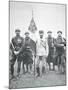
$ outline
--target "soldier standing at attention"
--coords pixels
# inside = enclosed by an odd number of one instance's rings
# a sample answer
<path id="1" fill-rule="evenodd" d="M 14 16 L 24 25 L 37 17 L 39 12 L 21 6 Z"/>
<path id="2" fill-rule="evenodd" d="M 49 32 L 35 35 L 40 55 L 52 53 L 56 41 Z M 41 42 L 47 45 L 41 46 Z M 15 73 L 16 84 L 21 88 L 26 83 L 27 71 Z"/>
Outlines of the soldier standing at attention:
<path id="1" fill-rule="evenodd" d="M 44 66 L 46 72 L 46 59 L 48 55 L 48 46 L 47 42 L 43 37 L 44 33 L 43 30 L 40 30 L 39 33 L 39 38 L 36 42 L 36 59 L 37 57 L 36 61 L 37 59 L 36 64 L 37 76 L 42 76 L 42 70 L 44 69 L 42 69 Z"/>
<path id="2" fill-rule="evenodd" d="M 35 43 L 30 37 L 30 33 L 29 32 L 25 32 L 24 47 L 25 49 L 24 48 L 23 57 L 23 69 L 25 73 L 24 63 L 26 66 L 27 71 L 25 72 L 30 72 L 31 74 L 32 70 L 33 59 L 33 55 L 35 52 Z"/>
<path id="3" fill-rule="evenodd" d="M 11 61 L 11 69 L 12 79 L 14 76 L 14 65 L 16 61 L 17 58 L 18 65 L 17 72 L 17 76 L 21 75 L 20 74 L 21 64 L 22 59 L 21 54 L 21 50 L 23 46 L 24 42 L 23 36 L 22 38 L 20 35 L 20 31 L 21 30 L 17 29 L 15 31 L 16 36 L 12 38 L 11 43 L 12 47 L 13 57 Z"/>
<path id="4" fill-rule="evenodd" d="M 47 38 L 49 49 L 49 53 L 47 59 L 47 61 L 49 66 L 49 70 L 51 70 L 51 68 L 50 64 L 53 63 L 53 71 L 54 69 L 54 61 L 53 57 L 54 51 L 54 38 L 52 36 L 52 32 L 50 31 L 47 32 L 48 36 Z"/>
<path id="5" fill-rule="evenodd" d="M 63 37 L 62 36 L 62 32 L 60 31 L 57 32 L 58 35 L 56 39 L 54 44 L 55 44 L 57 55 L 55 64 L 59 65 L 58 66 L 59 71 L 60 70 L 61 62 L 62 62 L 61 58 L 64 52 L 64 46 L 66 42 L 65 41 Z"/>

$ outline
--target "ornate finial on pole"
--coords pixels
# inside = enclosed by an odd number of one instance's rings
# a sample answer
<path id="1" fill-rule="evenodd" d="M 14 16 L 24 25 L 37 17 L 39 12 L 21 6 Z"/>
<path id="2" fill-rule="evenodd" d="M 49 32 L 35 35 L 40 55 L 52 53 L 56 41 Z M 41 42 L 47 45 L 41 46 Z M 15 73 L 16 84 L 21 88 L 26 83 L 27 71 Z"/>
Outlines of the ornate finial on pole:
<path id="1" fill-rule="evenodd" d="M 33 17 L 33 8 L 32 10 L 32 19 Z"/>
<path id="2" fill-rule="evenodd" d="M 34 15 L 33 10 L 32 8 L 32 18 L 30 22 L 30 24 L 28 28 L 28 30 L 29 30 L 34 33 L 35 33 L 35 32 L 37 29 L 34 19 Z"/>

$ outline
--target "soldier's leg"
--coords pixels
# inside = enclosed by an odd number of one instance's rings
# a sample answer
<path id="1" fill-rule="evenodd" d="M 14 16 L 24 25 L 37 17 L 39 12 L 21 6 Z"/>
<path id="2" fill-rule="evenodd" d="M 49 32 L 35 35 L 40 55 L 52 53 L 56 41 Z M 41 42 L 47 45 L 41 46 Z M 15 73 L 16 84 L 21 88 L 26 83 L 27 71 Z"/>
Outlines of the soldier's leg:
<path id="1" fill-rule="evenodd" d="M 22 66 L 23 74 L 25 74 L 25 66 L 23 65 L 25 65 L 23 61 L 22 63 Z"/>
<path id="2" fill-rule="evenodd" d="M 32 70 L 32 64 L 30 64 L 30 70 Z"/>
<path id="3" fill-rule="evenodd" d="M 54 57 L 53 60 L 53 70 L 55 70 L 55 66 Z"/>
<path id="4" fill-rule="evenodd" d="M 51 70 L 51 55 L 49 55 L 49 70 Z"/>
<path id="5" fill-rule="evenodd" d="M 36 60 L 37 60 L 36 64 L 36 68 L 37 76 L 40 76 L 40 72 L 39 63 L 40 63 L 39 56 L 37 56 Z"/>
<path id="6" fill-rule="evenodd" d="M 17 71 L 18 75 L 20 74 L 21 62 L 22 61 L 18 61 L 18 67 Z"/>
<path id="7" fill-rule="evenodd" d="M 58 63 L 58 71 L 60 71 L 60 62 L 61 58 L 59 54 L 57 59 Z"/>
<path id="8" fill-rule="evenodd" d="M 20 75 L 21 65 L 22 59 L 23 58 L 19 55 L 17 59 L 18 64 L 17 75 L 18 77 Z"/>
<path id="9" fill-rule="evenodd" d="M 65 62 L 64 55 L 61 55 L 61 73 L 64 73 L 65 69 L 65 64 L 64 66 Z"/>
<path id="10" fill-rule="evenodd" d="M 47 64 L 46 66 L 47 62 L 46 64 L 46 58 L 47 57 L 43 56 L 43 67 L 44 71 L 42 72 L 46 73 L 46 68 Z"/>
<path id="11" fill-rule="evenodd" d="M 16 58 L 15 54 L 10 62 L 10 70 L 12 78 L 14 77 L 14 67 L 16 59 Z"/>
<path id="12" fill-rule="evenodd" d="M 47 61 L 49 67 L 49 71 L 50 69 L 50 56 L 48 54 Z"/>
<path id="13" fill-rule="evenodd" d="M 25 72 L 29 72 L 28 71 L 29 64 L 26 64 L 26 69 L 27 71 Z"/>
<path id="14" fill-rule="evenodd" d="M 40 61 L 39 67 L 40 71 L 40 76 L 42 76 L 42 71 L 43 61 L 41 59 Z"/>
<path id="15" fill-rule="evenodd" d="M 52 71 L 53 70 L 55 69 L 54 64 L 54 59 L 52 54 L 51 56 L 51 61 L 53 65 Z"/>

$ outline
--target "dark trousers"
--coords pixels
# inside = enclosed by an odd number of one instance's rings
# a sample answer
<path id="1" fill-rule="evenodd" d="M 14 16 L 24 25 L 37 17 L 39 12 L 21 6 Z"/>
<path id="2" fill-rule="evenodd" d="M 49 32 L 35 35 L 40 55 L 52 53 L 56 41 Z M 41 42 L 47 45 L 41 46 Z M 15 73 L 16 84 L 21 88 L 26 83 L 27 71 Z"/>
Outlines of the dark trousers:
<path id="1" fill-rule="evenodd" d="M 12 77 L 14 74 L 14 66 L 17 59 L 18 66 L 17 71 L 17 72 L 19 75 L 21 68 L 22 57 L 20 53 L 18 56 L 14 55 L 13 56 L 12 60 L 10 62 L 10 70 Z"/>
<path id="2" fill-rule="evenodd" d="M 17 72 L 19 74 L 20 74 L 21 68 L 22 59 L 22 55 L 20 54 L 19 53 L 17 60 L 18 65 Z"/>
<path id="3" fill-rule="evenodd" d="M 48 66 L 49 64 L 49 69 L 51 69 L 50 64 L 52 61 L 53 65 L 53 71 L 54 69 L 54 60 L 53 55 L 49 54 L 47 60 Z"/>
<path id="4" fill-rule="evenodd" d="M 13 77 L 14 75 L 14 66 L 16 61 L 16 57 L 17 58 L 14 54 L 11 61 L 10 59 L 10 72 Z"/>
<path id="5" fill-rule="evenodd" d="M 61 62 L 61 59 L 62 55 L 57 55 L 56 60 L 58 66 L 60 66 Z"/>

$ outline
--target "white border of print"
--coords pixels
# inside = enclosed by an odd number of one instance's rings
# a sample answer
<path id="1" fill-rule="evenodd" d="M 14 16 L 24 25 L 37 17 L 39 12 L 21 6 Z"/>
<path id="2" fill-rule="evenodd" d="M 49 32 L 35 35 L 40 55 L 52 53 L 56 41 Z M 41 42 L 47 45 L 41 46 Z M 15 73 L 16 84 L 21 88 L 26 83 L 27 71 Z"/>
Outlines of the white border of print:
<path id="1" fill-rule="evenodd" d="M 9 17 L 8 19 L 9 15 L 9 11 L 8 13 L 9 9 L 8 0 L 0 0 L 0 90 L 7 90 L 8 88 L 9 81 L 8 78 L 9 78 L 8 74 L 9 70 L 8 71 L 9 66 L 8 68 L 9 65 L 8 60 L 8 53 L 9 49 L 8 51 L 9 43 L 8 45 L 9 35 L 9 29 L 8 31 L 9 23 L 8 25 Z M 56 3 L 67 4 L 67 10 L 68 8 L 68 0 L 12 0 L 15 1 L 23 1 L 38 2 L 52 3 Z M 59 86 L 55 87 L 49 87 L 35 88 L 28 88 L 30 89 L 41 90 L 41 89 L 45 90 L 45 88 L 48 90 L 52 90 L 50 89 L 55 90 L 60 89 L 65 90 L 63 89 L 67 90 L 68 86 L 68 83 L 67 86 L 63 86 L 57 87 Z M 68 61 L 67 63 L 67 71 L 68 69 Z M 14 90 L 16 90 L 15 88 Z M 18 88 L 17 90 L 19 90 Z M 67 20 L 68 22 L 68 19 Z M 68 43 L 67 44 L 68 46 Z M 68 82 L 68 79 L 67 80 Z"/>

